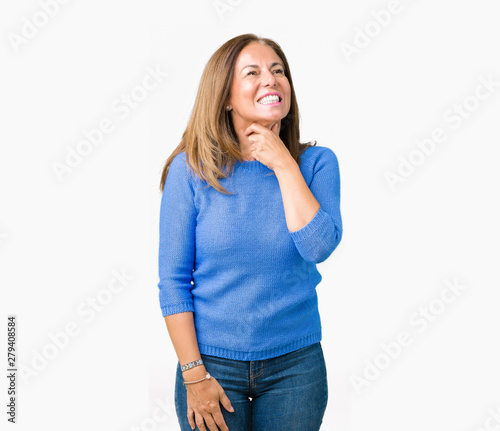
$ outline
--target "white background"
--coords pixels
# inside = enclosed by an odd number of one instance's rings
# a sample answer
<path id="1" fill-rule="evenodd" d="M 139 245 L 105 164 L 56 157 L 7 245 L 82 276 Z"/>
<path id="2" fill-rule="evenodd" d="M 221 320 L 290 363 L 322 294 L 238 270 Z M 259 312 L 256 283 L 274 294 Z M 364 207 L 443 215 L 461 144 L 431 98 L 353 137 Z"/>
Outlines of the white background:
<path id="1" fill-rule="evenodd" d="M 42 7 L 45 1 L 4 2 L 0 16 L 1 46 L 0 258 L 2 357 L 7 358 L 7 314 L 18 316 L 18 366 L 25 370 L 18 378 L 18 429 L 88 430 L 178 430 L 173 401 L 176 358 L 158 303 L 157 254 L 160 173 L 164 162 L 178 144 L 188 120 L 204 64 L 223 42 L 248 31 L 277 40 L 289 59 L 300 108 L 302 141 L 314 140 L 334 150 L 340 163 L 344 233 L 341 244 L 329 259 L 318 266 L 324 278 L 318 287 L 330 396 L 322 430 L 473 431 L 488 423 L 497 428 L 495 413 L 500 409 L 499 326 L 498 221 L 500 75 L 498 1 L 402 0 L 386 27 L 377 26 L 374 16 L 389 5 L 383 1 L 332 2 L 239 0 L 172 2 L 148 1 L 68 1 L 49 17 Z M 53 164 L 64 164 L 69 150 L 85 139 L 82 131 L 94 129 L 107 118 L 114 127 L 71 171 L 57 177 Z M 418 149 L 415 140 L 427 138 L 439 127 L 447 137 L 392 189 L 385 177 Z M 139 87 L 150 67 L 168 73 L 154 89 L 143 93 Z M 406 332 L 412 341 L 385 362 L 382 344 L 395 343 L 400 332 Z M 435 312 L 425 331 L 411 323 L 412 316 L 431 304 Z M 471 108 L 458 127 L 445 119 L 446 112 L 465 102 Z M 373 32 L 367 44 L 348 58 L 340 47 L 362 42 L 357 30 Z M 463 287 L 448 305 L 439 299 L 449 280 Z M 107 287 L 115 270 L 132 278 L 111 294 Z M 495 82 L 487 96 L 473 105 L 481 77 Z M 352 382 L 356 375 L 360 379 L 377 360 L 385 369 L 373 372 L 360 391 Z M 123 93 L 142 98 L 132 110 L 117 112 Z M 2 406 L 7 404 L 7 379 L 1 379 Z M 89 314 L 91 298 L 98 299 L 99 311 Z M 73 335 L 63 335 L 69 324 Z M 221 4 L 234 5 L 217 12 Z"/>

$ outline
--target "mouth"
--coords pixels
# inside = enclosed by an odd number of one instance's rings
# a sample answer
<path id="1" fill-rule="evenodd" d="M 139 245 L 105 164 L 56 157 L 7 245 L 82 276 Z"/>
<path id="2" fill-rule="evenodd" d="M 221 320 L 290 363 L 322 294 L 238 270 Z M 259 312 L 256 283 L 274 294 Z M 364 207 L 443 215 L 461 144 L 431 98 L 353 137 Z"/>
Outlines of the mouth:
<path id="1" fill-rule="evenodd" d="M 276 93 L 269 93 L 264 95 L 260 98 L 256 102 L 263 105 L 273 105 L 280 104 L 283 100 L 280 94 L 275 92 Z"/>

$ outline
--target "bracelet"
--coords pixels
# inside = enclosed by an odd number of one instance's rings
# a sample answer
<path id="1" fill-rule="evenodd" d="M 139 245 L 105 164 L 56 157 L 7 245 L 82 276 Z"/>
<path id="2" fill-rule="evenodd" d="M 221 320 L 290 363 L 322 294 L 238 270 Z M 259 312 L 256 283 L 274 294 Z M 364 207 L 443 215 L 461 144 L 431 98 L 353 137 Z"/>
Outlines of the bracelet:
<path id="1" fill-rule="evenodd" d="M 183 364 L 181 368 L 183 373 L 186 369 L 190 369 L 196 366 L 203 365 L 203 360 L 201 359 L 199 359 L 197 360 L 184 365 Z"/>
<path id="2" fill-rule="evenodd" d="M 183 382 L 183 386 L 184 385 L 192 384 L 200 382 L 204 380 L 209 380 L 211 377 L 209 373 L 207 373 L 206 377 L 199 380 L 194 381 L 190 382 Z"/>

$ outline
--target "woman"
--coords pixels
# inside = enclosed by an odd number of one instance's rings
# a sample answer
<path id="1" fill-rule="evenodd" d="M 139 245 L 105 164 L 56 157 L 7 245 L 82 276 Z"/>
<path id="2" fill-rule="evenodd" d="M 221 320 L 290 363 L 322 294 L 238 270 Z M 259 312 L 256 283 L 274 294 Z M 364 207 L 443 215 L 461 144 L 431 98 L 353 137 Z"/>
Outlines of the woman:
<path id="1" fill-rule="evenodd" d="M 288 62 L 279 45 L 271 40 L 245 33 L 230 40 L 220 47 L 209 60 L 203 73 L 191 118 L 180 143 L 165 163 L 161 183 L 159 270 L 159 296 L 162 313 L 178 358 L 175 394 L 176 410 L 181 430 L 241 430 L 319 430 L 327 403 L 328 393 L 326 369 L 321 344 L 321 326 L 315 288 L 322 278 L 315 265 L 328 258 L 340 242 L 342 234 L 339 167 L 335 153 L 330 148 L 299 143 L 299 113 Z"/>

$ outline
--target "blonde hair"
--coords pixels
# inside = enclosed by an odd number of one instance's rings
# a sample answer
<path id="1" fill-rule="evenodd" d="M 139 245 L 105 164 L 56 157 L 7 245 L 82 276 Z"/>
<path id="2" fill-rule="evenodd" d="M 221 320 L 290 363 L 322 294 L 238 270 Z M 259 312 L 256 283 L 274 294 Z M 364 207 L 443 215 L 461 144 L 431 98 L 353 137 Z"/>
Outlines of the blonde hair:
<path id="1" fill-rule="evenodd" d="M 230 114 L 225 108 L 229 101 L 234 67 L 240 52 L 250 43 L 257 42 L 272 48 L 283 62 L 285 75 L 289 80 L 291 101 L 289 113 L 281 120 L 280 137 L 294 159 L 300 166 L 300 156 L 305 149 L 317 143 L 299 143 L 300 134 L 299 127 L 299 111 L 288 62 L 285 55 L 278 44 L 270 39 L 259 37 L 254 34 L 244 34 L 233 38 L 223 44 L 211 57 L 206 65 L 201 78 L 196 98 L 189 122 L 182 136 L 181 142 L 168 158 L 163 169 L 159 190 L 163 191 L 170 164 L 177 155 L 185 151 L 188 164 L 199 177 L 220 192 L 230 194 L 225 188 L 221 186 L 218 180 L 227 176 L 232 170 L 236 161 L 243 161 L 243 156 L 240 150 L 238 139 L 233 126 Z"/>

